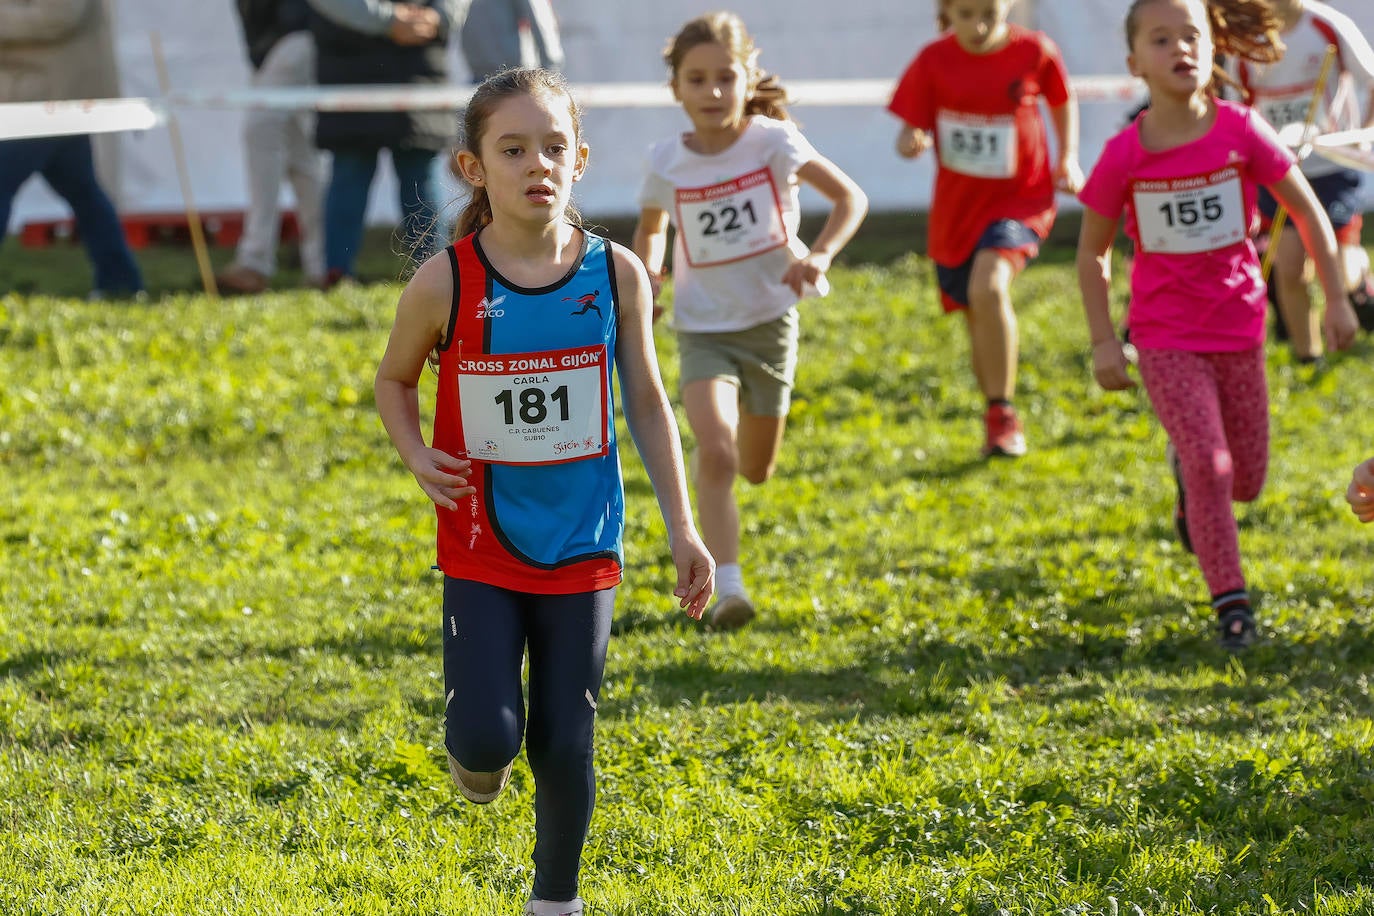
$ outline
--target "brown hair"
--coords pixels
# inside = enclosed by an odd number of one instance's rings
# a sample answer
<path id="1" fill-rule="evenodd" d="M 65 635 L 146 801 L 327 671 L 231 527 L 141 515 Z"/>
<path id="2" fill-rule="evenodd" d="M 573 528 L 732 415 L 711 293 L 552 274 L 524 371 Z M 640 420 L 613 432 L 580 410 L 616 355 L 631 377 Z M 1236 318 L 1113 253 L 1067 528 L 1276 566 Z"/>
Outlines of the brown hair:
<path id="1" fill-rule="evenodd" d="M 786 107 L 789 102 L 786 91 L 777 78 L 759 68 L 757 62 L 759 51 L 739 16 L 730 12 L 715 12 L 703 15 L 687 22 L 671 40 L 663 53 L 663 58 L 675 81 L 683 58 L 693 48 L 699 45 L 713 43 L 721 45 L 744 68 L 748 87 L 745 108 L 745 115 L 759 114 L 777 120 L 790 120 Z"/>
<path id="2" fill-rule="evenodd" d="M 952 21 L 945 11 L 945 7 L 949 0 L 937 0 L 937 22 L 939 31 L 942 32 L 949 30 L 952 26 Z"/>
<path id="3" fill-rule="evenodd" d="M 1282 57 L 1285 49 L 1280 36 L 1281 23 L 1267 0 L 1193 0 L 1202 4 L 1207 14 L 1217 58 L 1234 57 L 1257 63 L 1274 63 Z M 1139 24 L 1139 11 L 1148 4 L 1159 0 L 1134 0 L 1127 14 L 1125 28 L 1128 49 L 1132 48 Z M 1246 93 L 1215 60 L 1209 91 L 1215 93 L 1218 79 Z"/>
<path id="4" fill-rule="evenodd" d="M 462 119 L 460 146 L 480 158 L 480 144 L 489 118 L 503 100 L 521 94 L 551 97 L 562 96 L 567 102 L 574 129 L 573 145 L 577 145 L 581 136 L 581 112 L 564 77 L 556 71 L 536 68 L 510 68 L 492 75 L 479 85 L 467 105 Z M 490 223 L 493 217 L 486 187 L 473 185 L 466 205 L 456 221 L 454 239 L 462 238 Z M 581 215 L 570 203 L 566 211 L 567 222 L 581 226 Z"/>

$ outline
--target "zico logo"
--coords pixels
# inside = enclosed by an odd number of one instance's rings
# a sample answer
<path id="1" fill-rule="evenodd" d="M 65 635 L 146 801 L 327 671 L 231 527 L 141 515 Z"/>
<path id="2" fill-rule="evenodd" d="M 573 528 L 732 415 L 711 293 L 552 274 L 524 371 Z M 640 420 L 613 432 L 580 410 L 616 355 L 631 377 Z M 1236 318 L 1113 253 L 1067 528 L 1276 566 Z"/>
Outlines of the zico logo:
<path id="1" fill-rule="evenodd" d="M 500 296 L 493 300 L 484 299 L 476 306 L 476 319 L 480 320 L 503 317 L 505 313 L 504 309 L 498 307 L 504 300 L 506 296 Z"/>

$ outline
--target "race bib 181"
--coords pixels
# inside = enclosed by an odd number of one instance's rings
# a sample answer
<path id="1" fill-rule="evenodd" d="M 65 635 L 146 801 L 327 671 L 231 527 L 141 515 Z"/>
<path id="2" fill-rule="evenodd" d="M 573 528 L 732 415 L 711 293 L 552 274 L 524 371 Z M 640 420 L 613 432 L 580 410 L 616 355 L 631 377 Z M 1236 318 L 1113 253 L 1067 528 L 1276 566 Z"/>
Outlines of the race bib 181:
<path id="1" fill-rule="evenodd" d="M 981 116 L 941 110 L 937 117 L 937 139 L 940 162 L 945 168 L 974 177 L 1005 179 L 1015 177 L 1018 153 L 1016 124 L 1013 116 Z"/>
<path id="2" fill-rule="evenodd" d="M 463 435 L 468 458 L 504 464 L 553 464 L 608 454 L 607 348 L 603 345 L 558 350 L 461 358 L 456 371 Z"/>
<path id="3" fill-rule="evenodd" d="M 1182 178 L 1136 181 L 1131 188 L 1141 248 L 1151 253 L 1190 254 L 1222 249 L 1243 241 L 1246 236 L 1246 223 L 1240 170 L 1233 165 L 1207 174 Z"/>
<path id="4" fill-rule="evenodd" d="M 676 193 L 677 227 L 682 234 L 688 262 L 694 267 L 712 266 L 751 257 L 787 245 L 787 235 L 783 220 L 780 198 L 771 173 L 766 167 L 731 180 L 704 187 L 678 189 Z"/>

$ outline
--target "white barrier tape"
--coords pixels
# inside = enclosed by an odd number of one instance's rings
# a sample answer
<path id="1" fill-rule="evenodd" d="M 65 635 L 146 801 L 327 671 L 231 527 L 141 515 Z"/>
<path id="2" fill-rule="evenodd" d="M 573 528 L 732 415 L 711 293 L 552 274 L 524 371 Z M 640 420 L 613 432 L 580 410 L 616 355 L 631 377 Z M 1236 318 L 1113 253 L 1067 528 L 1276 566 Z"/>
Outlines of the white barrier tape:
<path id="1" fill-rule="evenodd" d="M 1366 127 L 1357 129 L 1345 130 L 1322 135 L 1314 140 L 1314 144 L 1321 147 L 1355 146 L 1374 142 L 1374 127 Z"/>
<path id="2" fill-rule="evenodd" d="M 1322 147 L 1320 152 L 1323 157 L 1344 167 L 1365 172 L 1374 172 L 1374 152 L 1366 148 L 1347 145 L 1336 147 Z"/>
<path id="3" fill-rule="evenodd" d="M 233 90 L 179 90 L 168 94 L 165 99 L 130 98 L 53 102 L 0 104 L 0 139 L 10 139 L 147 129 L 165 122 L 167 106 L 258 110 L 381 111 L 459 109 L 471 98 L 473 87 L 453 85 L 417 86 L 372 86 L 242 88 Z M 797 105 L 864 107 L 887 105 L 894 83 L 887 79 L 794 81 L 785 85 Z M 584 108 L 655 108 L 677 106 L 668 87 L 661 83 L 605 83 L 573 86 L 574 94 Z M 1092 76 L 1071 79 L 1071 85 L 1081 102 L 1134 101 L 1143 94 L 1139 82 L 1132 77 Z"/>
<path id="4" fill-rule="evenodd" d="M 1374 172 L 1374 154 L 1368 146 L 1374 142 L 1374 128 L 1363 128 L 1318 134 L 1316 130 L 1301 123 L 1291 123 L 1278 130 L 1279 140 L 1294 150 L 1299 159 L 1305 159 L 1316 151 L 1323 157 L 1344 167 L 1367 172 Z"/>
<path id="5" fill-rule="evenodd" d="M 169 104 L 193 107 L 260 109 L 288 109 L 311 108 L 322 111 L 348 111 L 456 109 L 465 105 L 473 93 L 472 87 L 449 85 L 423 86 L 358 86 L 257 88 L 233 90 L 179 90 L 168 95 Z M 799 105 L 867 107 L 887 105 L 894 83 L 887 79 L 791 81 L 785 84 L 790 97 Z M 585 84 L 573 86 L 574 95 L 584 108 L 627 108 L 672 107 L 678 104 L 664 83 L 633 83 Z M 1132 101 L 1144 95 L 1141 84 L 1133 77 L 1092 76 L 1071 79 L 1071 84 L 1081 102 Z"/>
<path id="6" fill-rule="evenodd" d="M 0 139 L 20 139 L 149 129 L 165 122 L 166 113 L 161 104 L 139 98 L 0 104 Z"/>

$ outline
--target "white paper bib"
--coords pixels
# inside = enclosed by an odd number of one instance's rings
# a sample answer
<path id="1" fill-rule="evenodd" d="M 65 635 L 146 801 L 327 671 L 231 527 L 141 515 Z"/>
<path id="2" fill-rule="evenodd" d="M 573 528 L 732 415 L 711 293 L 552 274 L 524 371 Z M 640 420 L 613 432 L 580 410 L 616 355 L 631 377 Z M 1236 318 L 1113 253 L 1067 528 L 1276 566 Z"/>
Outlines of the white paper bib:
<path id="1" fill-rule="evenodd" d="M 1239 167 L 1229 166 L 1208 174 L 1174 179 L 1142 180 L 1134 182 L 1132 192 L 1141 249 L 1152 253 L 1173 254 L 1191 254 L 1223 249 L 1246 239 L 1246 221 Z"/>
<path id="2" fill-rule="evenodd" d="M 942 110 L 937 114 L 937 136 L 940 162 L 945 168 L 974 177 L 1006 179 L 1016 175 L 1018 140 L 1015 118 L 1011 116 L 982 116 Z"/>
<path id="3" fill-rule="evenodd" d="M 762 168 L 730 180 L 706 187 L 676 189 L 677 227 L 683 235 L 684 249 L 692 268 L 728 263 L 776 249 L 787 244 L 787 235 L 783 220 L 780 198 L 769 169 Z"/>
<path id="4" fill-rule="evenodd" d="M 1256 93 L 1256 106 L 1265 120 L 1277 129 L 1293 123 L 1306 123 L 1309 104 L 1316 104 L 1316 109 L 1313 123 L 1321 126 L 1324 122 L 1325 110 L 1325 100 L 1320 98 L 1313 100 L 1311 90 L 1299 90 L 1270 95 Z"/>
<path id="5" fill-rule="evenodd" d="M 607 350 L 604 344 L 558 350 L 461 358 L 457 368 L 457 382 L 464 440 L 469 458 L 503 464 L 554 464 L 601 456 L 608 453 Z"/>

